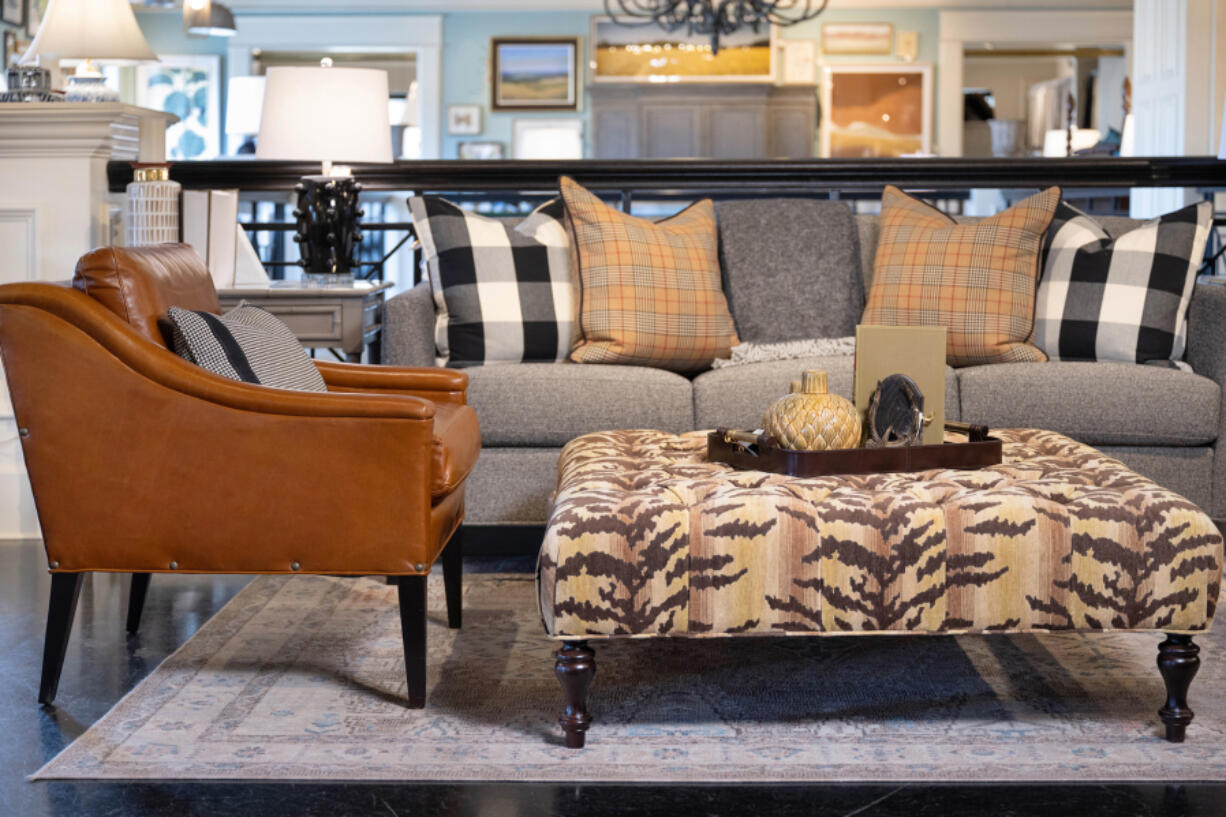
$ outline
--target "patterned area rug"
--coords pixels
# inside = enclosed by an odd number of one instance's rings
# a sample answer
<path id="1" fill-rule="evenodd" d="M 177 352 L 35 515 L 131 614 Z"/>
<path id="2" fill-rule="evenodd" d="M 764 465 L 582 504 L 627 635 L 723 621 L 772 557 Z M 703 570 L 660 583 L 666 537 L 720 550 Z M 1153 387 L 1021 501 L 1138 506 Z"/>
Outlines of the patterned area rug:
<path id="1" fill-rule="evenodd" d="M 426 710 L 407 711 L 395 590 L 372 580 L 265 576 L 255 580 L 99 722 L 35 775 L 35 779 L 132 779 L 612 781 L 833 781 L 1218 780 L 1226 778 L 1226 653 L 1221 636 L 1202 636 L 1202 668 L 1190 698 L 1197 716 L 1182 746 L 1162 741 L 1156 711 L 1163 698 L 1154 634 L 769 638 L 595 642 L 598 670 L 590 701 L 596 719 L 585 750 L 566 750 L 555 722 L 561 696 L 552 668 L 553 643 L 543 635 L 530 576 L 466 576 L 465 629 L 450 632 L 444 624 L 441 580 L 431 579 L 430 692 Z"/>

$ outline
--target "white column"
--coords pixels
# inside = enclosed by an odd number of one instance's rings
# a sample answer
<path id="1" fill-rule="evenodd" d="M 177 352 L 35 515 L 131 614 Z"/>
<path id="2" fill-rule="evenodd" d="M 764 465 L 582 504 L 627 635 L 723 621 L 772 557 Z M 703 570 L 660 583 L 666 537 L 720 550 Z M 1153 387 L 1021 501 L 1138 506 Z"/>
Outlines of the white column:
<path id="1" fill-rule="evenodd" d="M 92 248 L 108 243 L 109 215 L 106 164 L 110 159 L 154 161 L 165 160 L 165 127 L 177 119 L 172 115 L 117 103 L 11 103 L 0 107 L 0 232 L 0 283 L 27 281 L 65 281 L 71 278 L 78 258 Z M 0 379 L 0 539 L 34 537 L 39 531 L 7 387 Z"/>

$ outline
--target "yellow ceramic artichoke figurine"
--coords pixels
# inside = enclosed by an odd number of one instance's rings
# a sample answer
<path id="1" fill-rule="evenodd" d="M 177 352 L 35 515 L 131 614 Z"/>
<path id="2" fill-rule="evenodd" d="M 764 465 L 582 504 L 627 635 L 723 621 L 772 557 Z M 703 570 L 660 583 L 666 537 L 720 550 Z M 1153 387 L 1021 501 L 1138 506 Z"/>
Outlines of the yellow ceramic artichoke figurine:
<path id="1" fill-rule="evenodd" d="M 826 371 L 809 370 L 804 373 L 800 389 L 776 401 L 767 412 L 763 421 L 764 431 L 775 438 L 781 447 L 797 450 L 821 450 L 854 448 L 859 445 L 861 434 L 861 421 L 853 403 L 840 396 L 828 393 L 828 380 Z"/>

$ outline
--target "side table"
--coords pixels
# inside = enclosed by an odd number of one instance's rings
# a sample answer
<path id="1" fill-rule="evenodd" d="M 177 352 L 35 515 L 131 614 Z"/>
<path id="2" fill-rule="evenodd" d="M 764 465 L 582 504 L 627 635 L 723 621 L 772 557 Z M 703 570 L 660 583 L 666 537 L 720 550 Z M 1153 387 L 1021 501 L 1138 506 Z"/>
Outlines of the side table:
<path id="1" fill-rule="evenodd" d="M 385 294 L 392 286 L 391 282 L 355 281 L 351 286 L 329 286 L 307 287 L 295 282 L 273 282 L 266 286 L 250 286 L 220 289 L 218 294 L 223 313 L 244 301 L 267 310 L 286 323 L 304 347 L 312 349 L 323 348 L 340 350 L 348 362 L 361 362 L 363 350 L 369 348 L 369 363 L 381 363 L 381 335 Z"/>

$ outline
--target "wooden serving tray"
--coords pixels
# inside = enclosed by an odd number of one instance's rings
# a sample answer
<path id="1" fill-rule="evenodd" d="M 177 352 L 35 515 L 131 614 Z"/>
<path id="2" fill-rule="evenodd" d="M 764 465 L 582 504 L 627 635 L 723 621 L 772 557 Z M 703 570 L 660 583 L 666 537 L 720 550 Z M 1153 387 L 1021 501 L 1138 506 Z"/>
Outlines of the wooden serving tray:
<path id="1" fill-rule="evenodd" d="M 722 428 L 708 434 L 708 461 L 725 463 L 739 470 L 754 470 L 778 473 L 799 477 L 815 477 L 844 474 L 889 473 L 920 471 L 934 469 L 974 469 L 1002 463 L 1002 444 L 999 439 L 989 436 L 987 427 L 946 422 L 945 429 L 968 434 L 968 442 L 960 443 L 819 451 L 796 451 L 778 447 L 772 437 L 764 434 L 754 438 L 751 434 Z"/>

